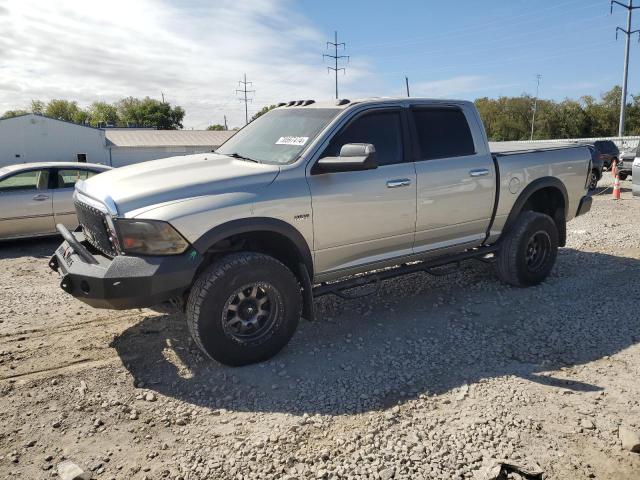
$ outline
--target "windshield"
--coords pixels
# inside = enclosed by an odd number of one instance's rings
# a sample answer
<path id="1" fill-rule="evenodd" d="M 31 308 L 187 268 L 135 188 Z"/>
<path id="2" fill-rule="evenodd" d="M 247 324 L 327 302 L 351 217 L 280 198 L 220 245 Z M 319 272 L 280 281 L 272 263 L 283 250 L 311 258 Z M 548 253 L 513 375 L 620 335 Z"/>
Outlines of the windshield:
<path id="1" fill-rule="evenodd" d="M 254 160 L 261 163 L 284 164 L 293 162 L 301 152 L 340 111 L 339 109 L 325 108 L 297 108 L 293 107 L 273 110 L 253 121 L 237 133 L 215 151 L 216 153 Z"/>

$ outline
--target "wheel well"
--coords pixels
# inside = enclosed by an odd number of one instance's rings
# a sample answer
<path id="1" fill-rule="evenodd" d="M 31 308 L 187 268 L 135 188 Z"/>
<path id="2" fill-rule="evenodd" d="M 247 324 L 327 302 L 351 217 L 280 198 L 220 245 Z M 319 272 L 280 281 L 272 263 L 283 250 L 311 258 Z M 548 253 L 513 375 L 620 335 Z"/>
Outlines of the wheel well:
<path id="1" fill-rule="evenodd" d="M 554 221 L 558 229 L 560 246 L 565 246 L 566 242 L 566 208 L 564 195 L 558 188 L 550 186 L 537 190 L 528 197 L 520 212 L 527 211 L 533 211 L 549 215 Z"/>
<path id="2" fill-rule="evenodd" d="M 294 241 L 285 235 L 277 232 L 264 230 L 266 231 L 257 231 L 245 232 L 231 235 L 223 239 L 218 241 L 209 247 L 205 255 L 206 261 L 202 263 L 208 264 L 216 258 L 227 253 L 235 251 L 249 251 L 263 253 L 273 257 L 280 261 L 292 271 L 294 275 L 299 276 L 300 264 L 304 264 L 309 269 L 308 261 L 303 256 Z"/>

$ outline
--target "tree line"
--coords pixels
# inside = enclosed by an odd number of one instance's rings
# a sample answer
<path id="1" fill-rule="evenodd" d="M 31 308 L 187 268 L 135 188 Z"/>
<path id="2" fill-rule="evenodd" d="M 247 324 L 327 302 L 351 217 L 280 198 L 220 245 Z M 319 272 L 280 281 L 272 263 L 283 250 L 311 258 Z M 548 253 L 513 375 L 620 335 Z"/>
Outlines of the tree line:
<path id="1" fill-rule="evenodd" d="M 33 113 L 65 121 L 86 125 L 105 127 L 150 127 L 160 129 L 182 129 L 185 112 L 181 106 L 172 106 L 168 103 L 147 97 L 141 98 L 127 97 L 113 103 L 97 101 L 85 108 L 80 107 L 77 102 L 61 99 L 53 99 L 46 103 L 40 100 L 32 100 L 31 104 L 29 109 L 19 109 L 6 111 L 0 119 L 9 118 L 29 113 Z"/>
<path id="2" fill-rule="evenodd" d="M 184 108 L 148 97 L 142 98 L 127 97 L 113 103 L 95 101 L 86 108 L 81 108 L 76 101 L 53 99 L 46 103 L 39 100 L 33 100 L 29 109 L 8 110 L 0 118 L 7 118 L 28 113 L 35 113 L 66 121 L 94 126 L 141 127 L 151 127 L 161 129 L 180 129 L 185 115 Z M 615 86 L 597 99 L 592 96 L 584 96 L 577 100 L 567 98 L 561 101 L 538 99 L 537 104 L 533 139 L 553 139 L 616 136 L 618 130 L 621 90 L 620 86 Z M 525 140 L 530 138 L 534 104 L 535 100 L 531 95 L 524 94 L 516 97 L 480 98 L 474 101 L 486 128 L 489 139 L 495 141 Z M 630 95 L 626 116 L 625 135 L 640 135 L 640 95 Z M 274 108 L 275 104 L 264 107 L 249 120 L 252 121 Z M 224 130 L 224 126 L 216 124 L 208 126 L 208 130 Z"/>
<path id="3" fill-rule="evenodd" d="M 544 100 L 538 99 L 537 104 L 533 139 L 555 139 L 616 136 L 618 132 L 621 92 L 621 88 L 617 86 L 603 93 L 598 100 L 592 96 L 583 96 L 578 100 L 566 99 L 562 101 Z M 522 95 L 518 97 L 479 98 L 475 102 L 490 140 L 497 141 L 526 140 L 530 138 L 535 98 L 529 95 Z M 626 111 L 625 135 L 640 135 L 640 95 L 631 95 Z"/>

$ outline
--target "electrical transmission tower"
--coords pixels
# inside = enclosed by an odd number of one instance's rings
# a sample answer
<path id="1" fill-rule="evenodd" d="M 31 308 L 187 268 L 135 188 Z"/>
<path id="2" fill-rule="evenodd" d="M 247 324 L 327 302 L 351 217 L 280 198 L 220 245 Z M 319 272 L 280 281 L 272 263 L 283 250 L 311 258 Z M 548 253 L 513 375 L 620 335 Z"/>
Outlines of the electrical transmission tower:
<path id="1" fill-rule="evenodd" d="M 639 33 L 640 30 L 635 30 L 631 31 L 632 11 L 640 7 L 640 6 L 633 6 L 633 0 L 629 0 L 628 4 L 624 4 L 616 0 L 612 0 L 610 6 L 610 13 L 612 13 L 614 4 L 616 4 L 626 9 L 627 9 L 627 28 L 616 27 L 616 40 L 618 36 L 618 31 L 622 31 L 626 35 L 625 50 L 625 58 L 621 99 L 621 103 L 619 125 L 618 136 L 622 137 L 624 135 L 625 127 L 625 116 L 627 92 L 628 69 L 629 59 L 630 37 L 635 33 Z"/>
<path id="2" fill-rule="evenodd" d="M 247 86 L 252 84 L 252 82 L 247 82 L 246 75 L 244 73 L 244 81 L 239 81 L 239 85 L 243 85 L 241 89 L 236 89 L 236 94 L 240 93 L 244 95 L 239 100 L 244 102 L 245 106 L 245 124 L 248 124 L 249 119 L 248 118 L 248 103 L 253 101 L 251 98 L 248 98 L 248 94 L 255 93 L 255 90 L 247 90 Z"/>
<path id="3" fill-rule="evenodd" d="M 537 74 L 536 77 L 537 82 L 536 87 L 536 94 L 534 99 L 533 112 L 531 130 L 530 140 L 533 140 L 536 113 L 537 109 L 537 103 L 539 94 L 539 90 L 540 82 L 542 78 L 542 74 Z"/>
<path id="4" fill-rule="evenodd" d="M 338 68 L 338 63 L 339 59 L 345 58 L 349 59 L 349 56 L 345 55 L 338 55 L 338 48 L 346 49 L 346 44 L 343 42 L 338 44 L 338 34 L 335 30 L 334 42 L 327 42 L 326 48 L 328 49 L 330 46 L 334 47 L 334 55 L 327 54 L 323 54 L 323 59 L 326 57 L 334 59 L 334 67 L 327 67 L 329 73 L 332 69 L 335 73 L 335 94 L 337 100 L 338 98 L 338 71 L 341 70 L 346 73 L 346 68 Z"/>

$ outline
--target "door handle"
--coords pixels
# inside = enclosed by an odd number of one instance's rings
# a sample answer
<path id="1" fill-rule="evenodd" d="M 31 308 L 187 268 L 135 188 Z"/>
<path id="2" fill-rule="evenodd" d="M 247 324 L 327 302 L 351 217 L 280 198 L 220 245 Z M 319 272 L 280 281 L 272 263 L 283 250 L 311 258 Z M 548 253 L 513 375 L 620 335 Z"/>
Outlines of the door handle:
<path id="1" fill-rule="evenodd" d="M 485 176 L 489 175 L 489 170 L 487 169 L 475 169 L 469 171 L 469 175 L 472 177 L 478 177 Z"/>
<path id="2" fill-rule="evenodd" d="M 43 194 L 38 194 L 33 197 L 33 200 L 38 201 L 43 201 L 49 199 L 49 195 Z"/>
<path id="3" fill-rule="evenodd" d="M 392 180 L 388 180 L 386 183 L 387 188 L 395 188 L 399 187 L 408 186 L 412 183 L 410 179 L 394 179 Z"/>

